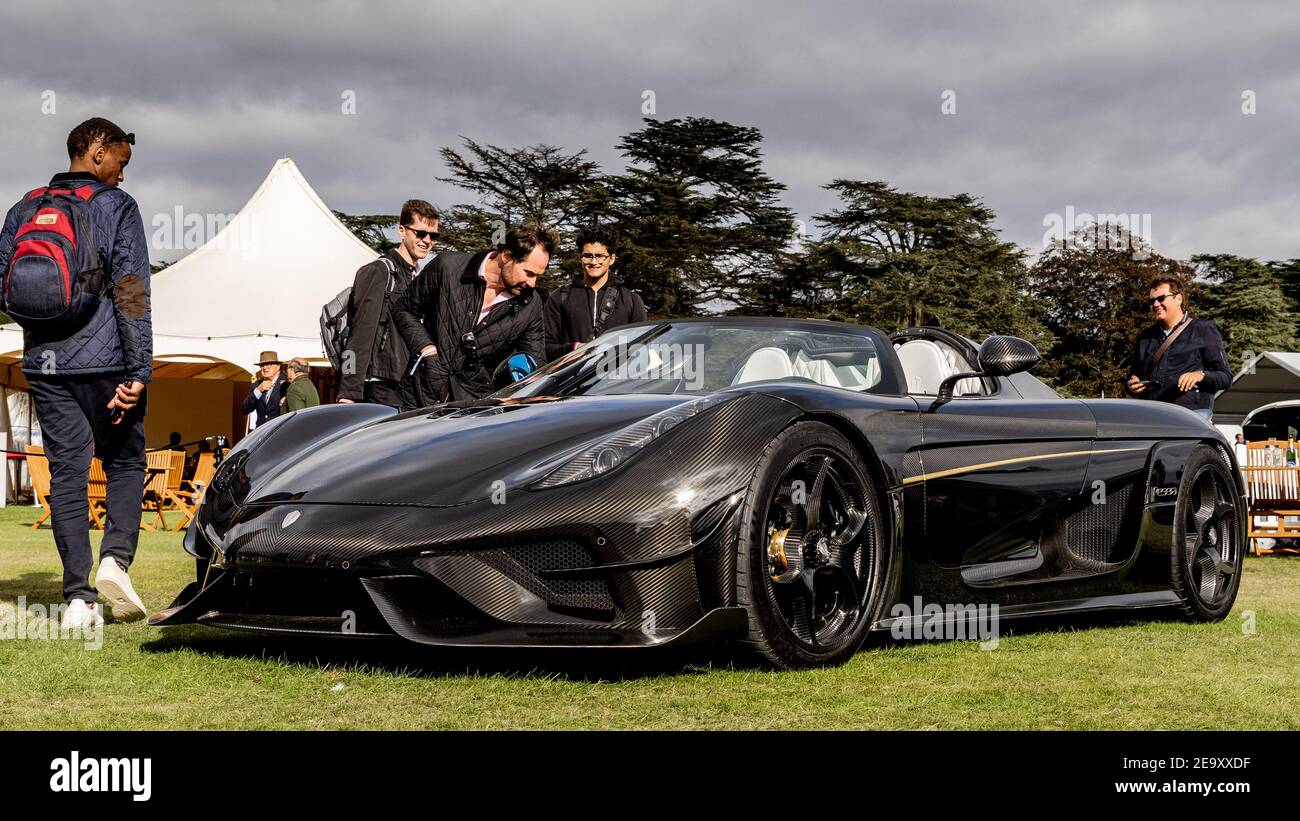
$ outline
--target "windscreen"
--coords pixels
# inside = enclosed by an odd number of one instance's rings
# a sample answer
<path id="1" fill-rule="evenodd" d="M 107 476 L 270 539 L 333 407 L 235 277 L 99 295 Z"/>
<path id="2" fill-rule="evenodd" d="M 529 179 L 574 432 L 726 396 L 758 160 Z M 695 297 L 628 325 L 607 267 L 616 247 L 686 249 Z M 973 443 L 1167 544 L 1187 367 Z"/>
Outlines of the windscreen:
<path id="1" fill-rule="evenodd" d="M 527 378 L 498 393 L 497 397 L 633 394 L 705 394 L 736 385 L 777 381 L 802 381 L 855 391 L 870 391 L 882 383 L 880 352 L 884 342 L 869 330 L 806 329 L 766 323 L 751 325 L 724 323 L 682 322 L 628 326 L 610 331 L 581 348 L 551 362 Z"/>

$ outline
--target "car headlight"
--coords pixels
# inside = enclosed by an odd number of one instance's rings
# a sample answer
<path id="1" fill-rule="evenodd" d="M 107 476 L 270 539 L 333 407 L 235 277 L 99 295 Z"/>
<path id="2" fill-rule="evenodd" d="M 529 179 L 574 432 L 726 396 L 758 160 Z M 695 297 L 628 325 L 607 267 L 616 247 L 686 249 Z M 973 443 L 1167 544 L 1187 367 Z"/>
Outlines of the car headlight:
<path id="1" fill-rule="evenodd" d="M 684 421 L 726 401 L 737 398 L 740 394 L 721 394 L 701 398 L 670 408 L 631 425 L 598 442 L 580 454 L 558 467 L 532 487 L 539 488 L 550 488 L 586 480 L 608 473 L 630 459 L 642 449 Z"/>

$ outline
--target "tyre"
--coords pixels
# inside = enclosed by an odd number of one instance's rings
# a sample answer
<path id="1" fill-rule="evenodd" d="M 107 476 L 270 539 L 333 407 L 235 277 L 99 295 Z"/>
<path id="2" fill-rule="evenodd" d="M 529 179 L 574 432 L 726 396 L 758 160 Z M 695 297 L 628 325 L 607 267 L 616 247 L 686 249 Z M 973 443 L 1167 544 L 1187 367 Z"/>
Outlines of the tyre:
<path id="1" fill-rule="evenodd" d="M 879 497 L 861 453 L 841 434 L 829 425 L 808 421 L 788 427 L 771 443 L 760 460 L 745 501 L 736 565 L 737 602 L 748 610 L 749 632 L 742 645 L 771 666 L 790 669 L 842 664 L 857 651 L 884 604 L 887 549 Z"/>
<path id="2" fill-rule="evenodd" d="M 1202 445 L 1194 449 L 1185 466 L 1176 504 L 1171 563 L 1172 589 L 1180 597 L 1185 616 L 1192 621 L 1218 621 L 1226 617 L 1231 610 L 1239 588 L 1245 549 L 1245 512 L 1231 472 L 1215 448 Z"/>

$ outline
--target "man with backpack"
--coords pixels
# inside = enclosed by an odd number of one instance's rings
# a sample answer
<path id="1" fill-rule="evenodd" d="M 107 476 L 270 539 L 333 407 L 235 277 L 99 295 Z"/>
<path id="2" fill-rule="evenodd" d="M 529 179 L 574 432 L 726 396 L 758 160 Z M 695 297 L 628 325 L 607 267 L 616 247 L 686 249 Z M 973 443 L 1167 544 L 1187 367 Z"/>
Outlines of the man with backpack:
<path id="1" fill-rule="evenodd" d="M 376 260 L 360 268 L 355 275 L 348 312 L 348 334 L 340 364 L 339 403 L 362 401 L 383 404 L 402 410 L 414 408 L 417 404 L 411 377 L 407 377 L 408 349 L 392 318 L 392 307 L 414 279 L 418 263 L 432 252 L 438 238 L 439 216 L 435 208 L 425 200 L 413 199 L 403 204 L 399 217 L 399 244 Z"/>
<path id="2" fill-rule="evenodd" d="M 621 279 L 611 278 L 611 269 L 617 258 L 612 232 L 602 227 L 592 226 L 578 233 L 576 244 L 583 270 L 583 276 L 574 282 L 560 287 L 549 295 L 545 310 L 546 354 L 548 360 L 552 360 L 599 336 L 610 328 L 641 321 L 646 318 L 646 309 L 639 295 L 624 284 Z"/>
<path id="3" fill-rule="evenodd" d="M 0 287 L 5 311 L 24 329 L 24 372 L 29 382 L 51 472 L 51 522 L 63 567 L 64 629 L 92 629 L 104 620 L 95 603 L 103 593 L 117 619 L 128 621 L 144 618 L 146 611 L 127 574 L 137 548 L 145 470 L 145 386 L 152 376 L 152 336 L 148 250 L 142 219 L 134 198 L 119 189 L 136 138 L 106 119 L 92 118 L 76 126 L 68 136 L 69 171 L 54 175 L 48 186 L 31 191 L 9 210 L 0 233 Z M 100 563 L 93 587 L 89 578 L 93 560 L 89 535 L 87 486 L 92 455 L 101 458 L 107 475 L 107 523 L 100 549 Z"/>

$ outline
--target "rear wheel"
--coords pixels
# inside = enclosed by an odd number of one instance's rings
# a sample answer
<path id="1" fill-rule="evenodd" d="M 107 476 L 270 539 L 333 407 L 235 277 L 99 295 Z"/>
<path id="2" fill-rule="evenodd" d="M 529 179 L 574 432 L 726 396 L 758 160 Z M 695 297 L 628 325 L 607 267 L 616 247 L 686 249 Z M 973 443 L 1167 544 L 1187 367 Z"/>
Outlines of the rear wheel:
<path id="1" fill-rule="evenodd" d="M 737 558 L 737 600 L 749 613 L 749 634 L 744 644 L 770 664 L 787 669 L 842 664 L 860 647 L 884 599 L 885 541 L 878 497 L 862 455 L 840 432 L 820 422 L 803 422 L 790 427 L 774 440 L 761 460 L 749 490 Z"/>
<path id="2" fill-rule="evenodd" d="M 1172 586 L 1183 602 L 1183 610 L 1188 618 L 1198 621 L 1217 621 L 1226 617 L 1231 610 L 1239 587 L 1245 547 L 1244 530 L 1245 517 L 1232 474 L 1215 449 L 1208 446 L 1199 446 L 1194 449 L 1185 466 L 1176 506 L 1171 570 Z"/>

